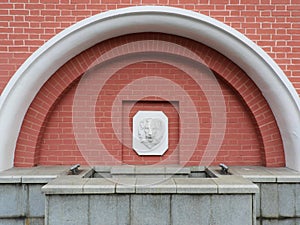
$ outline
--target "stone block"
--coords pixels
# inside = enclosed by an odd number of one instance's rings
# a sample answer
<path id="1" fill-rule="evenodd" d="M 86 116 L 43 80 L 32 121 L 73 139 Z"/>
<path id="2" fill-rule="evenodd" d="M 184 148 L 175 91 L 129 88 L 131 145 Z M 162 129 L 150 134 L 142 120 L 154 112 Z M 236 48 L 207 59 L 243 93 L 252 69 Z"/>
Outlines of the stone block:
<path id="1" fill-rule="evenodd" d="M 162 181 L 171 177 L 172 176 L 166 176 L 162 174 L 161 175 L 157 174 L 137 174 L 135 175 L 134 176 L 134 177 L 138 178 L 142 178 L 157 179 L 157 178 L 160 179 Z"/>
<path id="2" fill-rule="evenodd" d="M 299 183 L 300 181 L 300 176 L 298 175 L 282 175 L 277 177 L 277 182 L 280 183 Z"/>
<path id="3" fill-rule="evenodd" d="M 95 166 L 94 169 L 97 173 L 110 173 L 112 167 L 110 166 Z"/>
<path id="4" fill-rule="evenodd" d="M 179 175 L 189 175 L 191 172 L 191 168 L 187 167 L 175 166 L 166 166 L 165 169 L 166 174 L 168 174 L 169 176 L 176 175 L 174 174 Z M 195 169 L 196 171 L 196 168 Z"/>
<path id="5" fill-rule="evenodd" d="M 170 195 L 132 195 L 131 198 L 131 225 L 167 225 L 171 224 L 170 217 Z"/>
<path id="6" fill-rule="evenodd" d="M 156 194 L 165 193 L 176 193 L 176 186 L 174 181 L 172 180 L 174 179 L 161 179 L 161 180 L 158 178 L 137 178 L 136 185 L 136 193 L 158 193 Z"/>
<path id="7" fill-rule="evenodd" d="M 231 194 L 239 194 L 252 193 L 256 193 L 259 191 L 257 185 L 256 185 L 250 181 L 244 178 L 239 176 L 230 175 L 226 175 L 218 178 L 212 178 L 212 179 L 218 186 L 218 193 Z"/>
<path id="8" fill-rule="evenodd" d="M 256 201 L 257 199 L 256 194 L 253 194 L 252 197 L 252 210 L 251 215 L 252 213 L 252 218 L 253 224 L 251 225 L 256 225 L 255 223 L 257 218 L 256 213 L 257 209 L 256 206 L 257 208 Z"/>
<path id="9" fill-rule="evenodd" d="M 114 175 L 119 175 L 119 174 L 123 175 L 128 174 L 130 175 L 135 173 L 135 166 L 127 165 L 123 165 L 121 166 L 115 166 L 111 168 L 111 174 Z"/>
<path id="10" fill-rule="evenodd" d="M 65 225 L 84 224 L 88 224 L 88 195 L 52 195 L 50 196 L 46 196 L 46 216 L 45 220 L 47 225 Z"/>
<path id="11" fill-rule="evenodd" d="M 45 196 L 42 192 L 41 189 L 43 185 L 41 184 L 35 184 L 33 185 L 28 185 L 28 201 L 29 203 L 28 208 L 29 206 L 28 213 L 29 213 L 28 216 L 31 217 L 44 217 L 45 213 Z"/>
<path id="12" fill-rule="evenodd" d="M 296 207 L 295 211 L 296 209 L 296 216 L 299 217 L 300 217 L 300 184 L 296 184 L 295 197 L 295 201 Z M 300 220 L 299 223 L 300 225 Z"/>
<path id="13" fill-rule="evenodd" d="M 230 167 L 230 172 L 235 175 L 243 176 L 243 177 L 252 181 L 252 182 L 259 183 L 267 183 L 271 182 L 272 183 L 276 182 L 276 176 L 269 172 L 266 168 L 267 167 L 255 166 L 246 166 L 248 167 L 243 166 L 239 167 L 238 166 L 236 167 Z"/>
<path id="14" fill-rule="evenodd" d="M 262 225 L 299 225 L 296 220 L 295 218 L 292 218 L 288 219 L 279 219 L 281 220 L 276 219 L 264 220 L 262 221 Z"/>
<path id="15" fill-rule="evenodd" d="M 92 179 L 84 178 L 86 179 L 75 177 L 77 176 L 64 176 L 51 181 L 49 183 L 42 187 L 42 191 L 46 194 L 82 194 L 83 192 L 83 187 L 86 182 Z"/>
<path id="16" fill-rule="evenodd" d="M 271 220 L 266 219 L 264 220 L 262 220 L 262 225 L 279 225 L 278 222 L 280 222 L 276 219 L 269 219 Z"/>
<path id="17" fill-rule="evenodd" d="M 27 185 L 17 184 L 1 184 L 0 187 L 0 217 L 17 217 L 24 216 L 26 213 L 27 193 Z"/>
<path id="18" fill-rule="evenodd" d="M 211 224 L 218 225 L 252 225 L 253 220 L 252 207 L 252 195 L 211 195 L 211 204 L 210 221 L 209 225 Z"/>
<path id="19" fill-rule="evenodd" d="M 22 177 L 22 183 L 25 184 L 25 183 L 28 184 L 46 184 L 50 181 L 58 177 L 56 176 L 58 175 L 25 175 L 23 176 Z"/>
<path id="20" fill-rule="evenodd" d="M 90 195 L 89 212 L 89 218 L 90 224 L 105 225 L 125 225 L 130 224 L 129 199 L 130 201 L 129 195 Z"/>
<path id="21" fill-rule="evenodd" d="M 25 225 L 44 225 L 44 218 L 27 218 L 25 221 Z"/>
<path id="22" fill-rule="evenodd" d="M 258 185 L 259 191 L 259 192 L 255 194 L 256 202 L 255 200 L 256 204 L 256 217 L 260 217 L 261 215 L 261 192 L 260 194 L 261 190 L 261 185 L 260 183 L 256 183 L 257 187 Z"/>
<path id="23" fill-rule="evenodd" d="M 296 219 L 294 218 L 290 218 L 292 219 L 286 219 L 280 220 L 278 221 L 278 225 L 298 225 L 296 223 Z"/>
<path id="24" fill-rule="evenodd" d="M 83 192 L 86 194 L 110 194 L 115 193 L 116 183 L 112 180 L 114 179 L 99 178 L 95 178 L 93 179 L 87 179 L 87 181 L 84 185 L 83 188 Z"/>
<path id="25" fill-rule="evenodd" d="M 200 178 L 187 178 L 189 179 L 183 178 L 174 178 L 175 184 L 176 182 L 177 193 L 188 193 L 192 194 L 199 193 L 197 194 L 204 193 L 217 193 L 218 189 L 217 190 L 217 185 L 212 179 Z"/>
<path id="26" fill-rule="evenodd" d="M 164 175 L 165 173 L 165 167 L 153 166 L 136 166 L 135 171 L 136 174 L 148 175 L 152 174 L 153 175 Z"/>
<path id="27" fill-rule="evenodd" d="M 174 195 L 172 196 L 171 207 L 171 220 L 173 225 L 193 224 L 197 224 L 197 221 L 201 221 L 201 224 L 205 225 L 209 225 L 210 217 L 211 203 L 210 199 L 210 195 Z"/>
<path id="28" fill-rule="evenodd" d="M 24 225 L 24 220 L 22 219 L 0 219 L 0 224 L 3 225 Z"/>
<path id="29" fill-rule="evenodd" d="M 279 214 L 278 190 L 278 186 L 277 184 L 269 183 L 262 183 L 261 186 L 261 213 L 262 217 L 267 218 L 278 218 Z"/>
<path id="30" fill-rule="evenodd" d="M 296 212 L 296 202 L 295 195 L 296 189 L 295 191 L 296 185 L 291 183 L 292 184 L 278 184 L 278 188 L 279 206 L 279 216 L 282 217 L 294 217 Z"/>
<path id="31" fill-rule="evenodd" d="M 136 178 L 118 178 L 120 179 L 115 179 L 116 185 L 116 193 L 134 193 L 136 192 L 135 188 L 136 182 Z"/>
<path id="32" fill-rule="evenodd" d="M 0 178 L 0 184 L 13 184 L 22 183 L 22 178 L 21 176 L 5 175 L 1 175 Z"/>

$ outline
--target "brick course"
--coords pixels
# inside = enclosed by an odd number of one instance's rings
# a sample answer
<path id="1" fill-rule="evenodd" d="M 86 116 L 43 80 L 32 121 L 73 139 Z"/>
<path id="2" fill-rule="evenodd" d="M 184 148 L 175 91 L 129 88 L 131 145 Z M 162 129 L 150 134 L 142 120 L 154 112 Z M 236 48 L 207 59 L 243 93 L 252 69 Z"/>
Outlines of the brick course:
<path id="1" fill-rule="evenodd" d="M 300 17 L 299 13 L 300 3 L 296 0 L 258 0 L 254 1 L 246 0 L 241 1 L 233 0 L 167 0 L 124 0 L 108 1 L 98 0 L 80 1 L 58 0 L 53 1 L 43 0 L 39 1 L 35 0 L 31 0 L 24 3 L 24 1 L 13 0 L 8 2 L 3 1 L 0 5 L 0 35 L 1 39 L 0 46 L 0 58 L 6 58 L 8 62 L 0 62 L 0 78 L 1 76 L 0 90 L 3 90 L 8 80 L 27 57 L 45 42 L 60 31 L 77 22 L 83 19 L 108 10 L 138 5 L 165 5 L 192 10 L 207 15 L 225 23 L 243 33 L 269 53 L 284 71 L 289 78 L 299 76 L 300 69 L 299 64 L 294 64 L 291 60 L 294 58 L 299 58 L 299 45 L 300 35 L 299 31 Z M 299 84 L 295 84 L 295 85 L 299 93 Z M 295 66 L 295 69 L 290 69 L 289 66 Z"/>

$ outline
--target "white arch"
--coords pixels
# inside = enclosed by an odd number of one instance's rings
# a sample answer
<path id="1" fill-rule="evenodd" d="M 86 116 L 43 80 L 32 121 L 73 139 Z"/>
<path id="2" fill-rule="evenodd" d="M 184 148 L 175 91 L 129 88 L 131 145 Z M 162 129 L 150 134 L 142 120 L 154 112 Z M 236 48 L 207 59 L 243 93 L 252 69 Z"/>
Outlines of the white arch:
<path id="1" fill-rule="evenodd" d="M 54 72 L 70 59 L 88 48 L 102 41 L 121 35 L 143 32 L 160 32 L 189 38 L 202 43 L 220 52 L 230 59 L 243 69 L 259 88 L 268 102 L 274 114 L 282 136 L 287 167 L 300 171 L 300 151 L 296 148 L 300 147 L 300 107 L 298 95 L 294 88 L 278 65 L 259 47 L 243 35 L 230 27 L 207 16 L 183 9 L 161 6 L 138 6 L 115 10 L 99 14 L 79 22 L 63 31 L 51 39 L 30 56 L 12 77 L 2 93 L 0 101 L 0 171 L 13 167 L 14 154 L 17 140 L 22 123 L 27 110 L 39 90 Z"/>

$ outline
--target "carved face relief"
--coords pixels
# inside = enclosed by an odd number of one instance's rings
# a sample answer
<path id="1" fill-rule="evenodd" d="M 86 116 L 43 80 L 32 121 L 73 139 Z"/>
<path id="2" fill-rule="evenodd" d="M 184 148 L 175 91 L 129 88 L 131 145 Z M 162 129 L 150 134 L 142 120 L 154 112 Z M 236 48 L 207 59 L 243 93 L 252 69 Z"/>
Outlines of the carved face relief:
<path id="1" fill-rule="evenodd" d="M 160 143 L 163 137 L 164 131 L 163 122 L 161 119 L 157 118 L 144 118 L 139 122 L 138 131 L 138 136 L 140 140 L 140 142 L 144 144 L 147 148 L 151 149 L 155 146 Z"/>
<path id="2" fill-rule="evenodd" d="M 165 114 L 161 111 L 138 111 L 133 118 L 133 148 L 137 153 L 139 155 L 163 155 L 167 151 L 168 147 L 168 119 Z"/>

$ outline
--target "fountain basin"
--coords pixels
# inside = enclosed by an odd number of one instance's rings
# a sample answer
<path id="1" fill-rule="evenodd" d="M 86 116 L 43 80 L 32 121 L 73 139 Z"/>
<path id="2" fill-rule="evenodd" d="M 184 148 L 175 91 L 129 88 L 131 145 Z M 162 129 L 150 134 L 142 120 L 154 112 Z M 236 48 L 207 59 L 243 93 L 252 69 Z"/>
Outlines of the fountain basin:
<path id="1" fill-rule="evenodd" d="M 103 167 L 96 167 L 91 169 L 82 170 L 79 175 L 71 175 L 61 176 L 45 185 L 42 189 L 46 196 L 46 211 L 45 220 L 47 225 L 62 224 L 130 224 L 134 225 L 149 224 L 191 224 L 196 221 L 201 221 L 202 225 L 221 224 L 253 225 L 256 221 L 255 214 L 255 195 L 258 191 L 258 187 L 250 181 L 240 176 L 233 175 L 229 176 L 220 175 L 216 169 L 200 168 L 157 167 L 156 169 L 147 167 Z"/>

